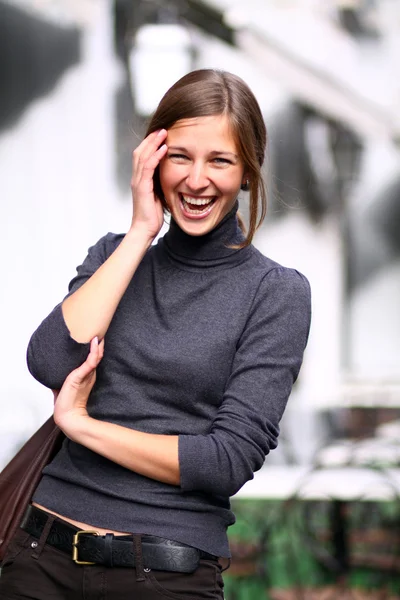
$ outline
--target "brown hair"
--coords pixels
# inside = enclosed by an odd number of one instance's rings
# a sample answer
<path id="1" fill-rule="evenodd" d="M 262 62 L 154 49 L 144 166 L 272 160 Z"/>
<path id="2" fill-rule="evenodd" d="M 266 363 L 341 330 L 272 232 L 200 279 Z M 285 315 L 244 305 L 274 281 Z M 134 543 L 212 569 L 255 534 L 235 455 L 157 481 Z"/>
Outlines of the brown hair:
<path id="1" fill-rule="evenodd" d="M 266 129 L 260 108 L 254 95 L 244 81 L 236 75 L 224 71 L 209 69 L 201 69 L 189 73 L 176 82 L 164 95 L 151 119 L 147 129 L 146 136 L 159 129 L 169 129 L 180 119 L 227 114 L 249 182 L 250 201 L 249 214 L 249 227 L 246 238 L 239 248 L 250 244 L 257 229 L 261 224 L 266 214 L 266 192 L 261 173 L 261 167 L 264 161 L 267 137 Z M 165 211 L 167 208 L 161 187 L 158 168 L 154 177 L 155 192 L 163 204 Z M 243 223 L 240 218 L 240 223 L 243 229 Z"/>

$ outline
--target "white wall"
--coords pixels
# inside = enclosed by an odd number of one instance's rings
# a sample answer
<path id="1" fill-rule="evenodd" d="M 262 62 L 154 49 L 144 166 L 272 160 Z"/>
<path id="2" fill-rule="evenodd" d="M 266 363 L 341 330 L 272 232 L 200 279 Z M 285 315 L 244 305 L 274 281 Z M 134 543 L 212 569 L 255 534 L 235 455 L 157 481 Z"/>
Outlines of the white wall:
<path id="1" fill-rule="evenodd" d="M 25 362 L 25 352 L 30 335 L 50 310 L 66 294 L 68 281 L 74 276 L 76 267 L 86 255 L 87 247 L 108 231 L 125 231 L 129 225 L 130 211 L 129 189 L 125 198 L 120 197 L 114 179 L 113 92 L 121 74 L 112 54 L 111 20 L 108 2 L 99 0 L 84 33 L 82 62 L 66 73 L 52 93 L 31 106 L 14 128 L 0 136 L 0 185 L 1 195 L 0 214 L 1 230 L 0 247 L 2 282 L 0 309 L 2 340 L 0 351 L 0 467 L 12 451 L 17 440 L 31 432 L 50 414 L 52 407 L 52 394 L 35 381 L 28 373 Z"/>

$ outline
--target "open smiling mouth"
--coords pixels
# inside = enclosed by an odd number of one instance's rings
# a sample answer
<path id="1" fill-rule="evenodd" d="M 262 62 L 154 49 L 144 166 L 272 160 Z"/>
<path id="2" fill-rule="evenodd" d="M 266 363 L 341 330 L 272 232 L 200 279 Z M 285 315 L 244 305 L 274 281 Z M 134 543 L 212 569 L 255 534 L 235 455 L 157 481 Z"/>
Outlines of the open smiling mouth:
<path id="1" fill-rule="evenodd" d="M 179 194 L 182 206 L 184 211 L 195 216 L 205 215 L 211 212 L 212 208 L 216 201 L 216 197 L 203 198 L 199 197 L 197 198 L 190 196 Z"/>

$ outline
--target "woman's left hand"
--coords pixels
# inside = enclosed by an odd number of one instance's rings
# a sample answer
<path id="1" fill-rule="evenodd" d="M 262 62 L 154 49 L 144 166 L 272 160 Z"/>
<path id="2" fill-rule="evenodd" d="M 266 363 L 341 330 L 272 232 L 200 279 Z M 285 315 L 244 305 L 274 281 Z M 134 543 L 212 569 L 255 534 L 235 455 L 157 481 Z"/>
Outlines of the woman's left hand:
<path id="1" fill-rule="evenodd" d="M 102 358 L 104 353 L 104 339 L 99 343 L 96 337 L 91 342 L 89 355 L 84 363 L 69 374 L 60 390 L 53 390 L 55 404 L 54 409 L 54 418 L 55 422 L 64 432 L 68 437 L 73 438 L 74 427 L 78 424 L 79 419 L 88 417 L 87 408 L 87 401 L 96 380 L 96 369 Z"/>

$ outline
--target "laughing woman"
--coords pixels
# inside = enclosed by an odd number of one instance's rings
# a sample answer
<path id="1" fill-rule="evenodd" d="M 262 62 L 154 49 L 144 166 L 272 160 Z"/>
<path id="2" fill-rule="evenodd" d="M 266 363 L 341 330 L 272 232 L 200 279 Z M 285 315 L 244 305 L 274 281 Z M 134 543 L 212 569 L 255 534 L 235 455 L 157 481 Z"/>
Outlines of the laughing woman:
<path id="1" fill-rule="evenodd" d="M 235 521 L 228 500 L 260 469 L 268 452 L 276 447 L 280 420 L 301 364 L 310 324 L 310 291 L 306 277 L 261 255 L 250 242 L 265 215 L 265 194 L 261 175 L 266 143 L 265 125 L 256 99 L 242 79 L 223 71 L 197 70 L 183 77 L 163 97 L 149 125 L 146 137 L 133 154 L 133 218 L 128 232 L 123 235 L 107 234 L 92 247 L 70 284 L 68 296 L 47 317 L 32 336 L 28 350 L 28 367 L 36 380 L 56 391 L 55 420 L 67 436 L 61 451 L 45 469 L 30 506 L 4 560 L 0 588 L 1 599 L 93 599 L 223 599 L 220 557 L 230 557 L 226 529 Z M 249 190 L 249 227 L 246 233 L 237 214 L 239 190 Z M 156 245 L 151 245 L 162 227 L 165 211 L 171 214 L 169 231 Z"/>

